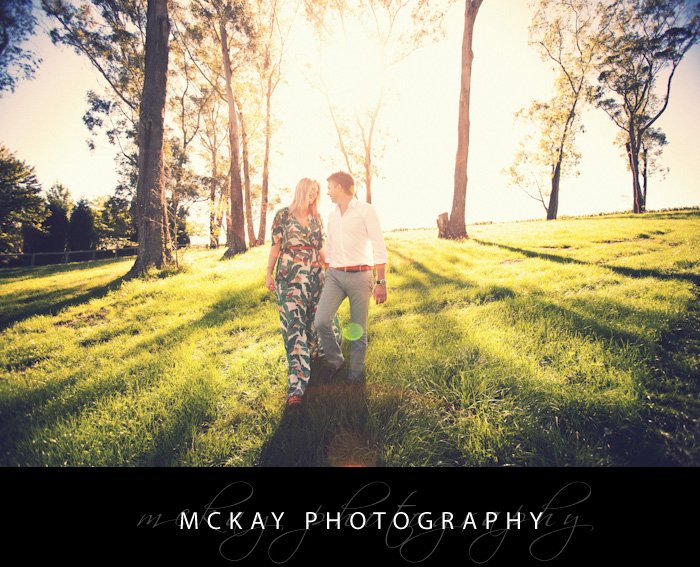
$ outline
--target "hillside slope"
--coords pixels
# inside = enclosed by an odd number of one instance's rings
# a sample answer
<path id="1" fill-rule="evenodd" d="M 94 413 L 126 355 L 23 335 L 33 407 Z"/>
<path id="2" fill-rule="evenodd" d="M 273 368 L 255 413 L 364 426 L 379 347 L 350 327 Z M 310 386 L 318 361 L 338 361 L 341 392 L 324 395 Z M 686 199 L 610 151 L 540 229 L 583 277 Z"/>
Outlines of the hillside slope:
<path id="1" fill-rule="evenodd" d="M 0 271 L 0 465 L 373 465 L 396 466 L 451 465 L 698 465 L 698 398 L 700 246 L 700 211 L 671 212 L 473 226 L 464 242 L 439 241 L 434 230 L 387 233 L 389 302 L 381 306 L 371 304 L 366 388 L 350 390 L 341 382 L 322 384 L 312 377 L 307 406 L 298 414 L 285 411 L 285 361 L 275 301 L 263 286 L 268 247 L 255 249 L 230 261 L 219 261 L 223 251 L 186 251 L 183 272 L 144 281 L 123 281 L 132 259 Z M 347 306 L 342 307 L 341 322 L 348 322 Z"/>

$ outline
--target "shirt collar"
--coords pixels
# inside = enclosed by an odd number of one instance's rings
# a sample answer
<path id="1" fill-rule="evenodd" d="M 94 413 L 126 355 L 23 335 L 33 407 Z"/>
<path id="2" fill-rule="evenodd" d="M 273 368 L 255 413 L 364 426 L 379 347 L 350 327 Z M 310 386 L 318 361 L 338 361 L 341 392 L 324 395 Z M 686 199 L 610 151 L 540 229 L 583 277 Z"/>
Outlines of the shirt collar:
<path id="1" fill-rule="evenodd" d="M 348 206 L 348 210 L 354 208 L 359 204 L 359 200 L 355 197 L 353 197 L 349 203 Z M 340 206 L 337 204 L 335 204 L 334 212 L 340 213 Z"/>

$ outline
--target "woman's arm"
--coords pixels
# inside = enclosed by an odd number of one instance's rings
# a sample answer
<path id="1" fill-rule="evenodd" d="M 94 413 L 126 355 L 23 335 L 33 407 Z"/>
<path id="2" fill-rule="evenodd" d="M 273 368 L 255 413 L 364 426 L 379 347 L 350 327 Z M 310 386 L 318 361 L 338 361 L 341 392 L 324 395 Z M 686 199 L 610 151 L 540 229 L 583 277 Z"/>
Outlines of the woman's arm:
<path id="1" fill-rule="evenodd" d="M 273 273 L 274 268 L 280 253 L 281 245 L 281 241 L 276 244 L 272 245 L 270 251 L 268 259 L 267 271 L 266 276 L 266 286 L 270 291 L 274 291 L 275 287 Z"/>
<path id="2" fill-rule="evenodd" d="M 326 258 L 327 254 L 327 247 L 324 245 L 319 251 L 319 261 L 323 267 L 327 268 L 328 266 Z"/>
<path id="3" fill-rule="evenodd" d="M 321 221 L 320 216 L 318 220 L 320 225 L 321 235 L 321 247 L 319 251 L 319 260 L 322 267 L 327 269 L 329 266 L 327 259 L 328 255 L 327 240 L 327 234 L 324 228 L 322 220 Z"/>

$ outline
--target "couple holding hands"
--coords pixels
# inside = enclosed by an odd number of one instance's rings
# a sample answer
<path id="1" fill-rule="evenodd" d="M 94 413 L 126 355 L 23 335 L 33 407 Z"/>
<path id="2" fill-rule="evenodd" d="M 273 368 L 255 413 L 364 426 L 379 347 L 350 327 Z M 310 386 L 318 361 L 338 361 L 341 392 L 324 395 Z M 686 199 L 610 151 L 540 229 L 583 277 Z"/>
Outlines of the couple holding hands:
<path id="1" fill-rule="evenodd" d="M 367 320 L 370 296 L 374 295 L 377 305 L 387 300 L 385 273 L 387 253 L 376 210 L 371 204 L 360 202 L 356 197 L 353 177 L 346 172 L 337 172 L 328 177 L 328 195 L 335 206 L 329 216 L 326 233 L 318 211 L 320 188 L 319 183 L 305 177 L 297 184 L 291 205 L 278 210 L 272 223 L 272 243 L 267 266 L 266 288 L 276 293 L 288 365 L 288 391 L 287 404 L 291 406 L 301 404 L 310 379 L 312 359 L 323 359 L 323 376 L 330 380 L 344 364 L 340 334 L 336 324 L 338 308 L 347 296 L 350 304 L 351 322 L 348 337 L 351 341 L 347 380 L 351 383 L 360 383 L 363 379 L 367 341 Z"/>

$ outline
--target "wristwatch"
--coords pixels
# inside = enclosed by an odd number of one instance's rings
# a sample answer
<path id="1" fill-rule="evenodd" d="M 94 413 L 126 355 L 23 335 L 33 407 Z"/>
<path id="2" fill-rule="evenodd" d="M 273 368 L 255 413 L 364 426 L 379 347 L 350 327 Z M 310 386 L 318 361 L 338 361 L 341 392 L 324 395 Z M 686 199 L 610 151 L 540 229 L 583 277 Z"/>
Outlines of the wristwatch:
<path id="1" fill-rule="evenodd" d="M 377 285 L 381 285 L 386 286 L 386 279 L 377 279 L 375 283 Z"/>

